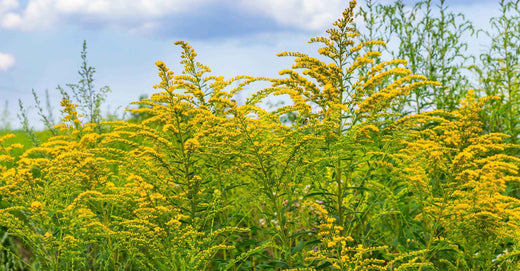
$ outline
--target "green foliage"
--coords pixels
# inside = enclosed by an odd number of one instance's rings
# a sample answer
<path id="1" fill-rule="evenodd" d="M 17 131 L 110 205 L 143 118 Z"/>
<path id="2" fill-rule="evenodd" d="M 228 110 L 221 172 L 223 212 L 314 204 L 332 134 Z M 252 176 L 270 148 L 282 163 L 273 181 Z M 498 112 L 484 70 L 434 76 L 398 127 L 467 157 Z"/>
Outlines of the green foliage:
<path id="1" fill-rule="evenodd" d="M 0 114 L 0 131 L 10 130 L 10 125 L 9 118 L 10 116 L 8 108 L 8 102 L 6 99 L 5 103 L 4 108 Z"/>
<path id="2" fill-rule="evenodd" d="M 55 123 L 54 122 L 53 111 L 52 107 L 50 103 L 49 93 L 47 89 L 45 92 L 46 104 L 46 113 L 44 113 L 43 108 L 41 104 L 41 102 L 36 93 L 33 89 L 32 91 L 33 97 L 35 101 L 36 105 L 36 109 L 38 110 L 38 115 L 40 116 L 41 122 L 45 125 L 46 129 L 50 131 L 53 135 L 57 135 L 57 134 L 54 128 Z"/>
<path id="3" fill-rule="evenodd" d="M 393 57 L 399 59 L 404 59 L 408 61 L 407 67 L 414 73 L 423 75 L 432 80 L 440 82 L 442 86 L 416 88 L 404 107 L 396 108 L 399 112 L 409 110 L 418 113 L 433 109 L 440 109 L 451 111 L 455 109 L 464 97 L 469 83 L 464 73 L 470 59 L 467 55 L 467 45 L 463 40 L 473 32 L 473 28 L 470 22 L 466 20 L 463 14 L 455 14 L 449 10 L 445 0 L 436 1 L 426 0 L 416 2 L 413 7 L 406 6 L 402 0 L 398 0 L 389 5 L 375 4 L 370 0 L 367 5 L 360 13 L 367 25 L 368 30 L 365 40 L 382 39 L 395 44 L 397 49 L 390 52 Z"/>
<path id="4" fill-rule="evenodd" d="M 78 108 L 80 113 L 86 122 L 98 124 L 102 121 L 101 106 L 105 100 L 107 94 L 111 91 L 109 87 L 105 86 L 99 89 L 95 90 L 94 80 L 93 76 L 95 72 L 95 68 L 87 65 L 87 49 L 86 40 L 83 43 L 83 48 L 81 53 L 82 63 L 79 71 L 78 72 L 81 78 L 77 84 L 67 84 L 66 86 L 70 88 L 72 95 L 59 86 L 58 87 L 64 99 L 71 100 L 72 97 L 79 105 Z"/>
<path id="5" fill-rule="evenodd" d="M 39 146 L 41 143 L 39 139 L 36 136 L 32 127 L 30 126 L 29 121 L 27 109 L 24 106 L 21 100 L 20 99 L 18 100 L 19 104 L 19 114 L 17 115 L 19 120 L 22 125 L 22 129 L 30 140 L 32 141 L 33 146 Z"/>
<path id="6" fill-rule="evenodd" d="M 474 65 L 473 69 L 479 77 L 478 88 L 482 96 L 499 97 L 491 103 L 486 114 L 485 122 L 487 127 L 487 132 L 505 132 L 511 135 L 511 142 L 517 143 L 520 130 L 520 109 L 519 105 L 520 99 L 520 83 L 519 79 L 520 64 L 518 56 L 520 55 L 520 21 L 519 17 L 520 13 L 519 1 L 508 1 L 500 0 L 500 16 L 492 18 L 490 22 L 491 31 L 480 31 L 480 34 L 486 36 L 492 40 L 487 52 L 481 54 L 479 66 Z"/>

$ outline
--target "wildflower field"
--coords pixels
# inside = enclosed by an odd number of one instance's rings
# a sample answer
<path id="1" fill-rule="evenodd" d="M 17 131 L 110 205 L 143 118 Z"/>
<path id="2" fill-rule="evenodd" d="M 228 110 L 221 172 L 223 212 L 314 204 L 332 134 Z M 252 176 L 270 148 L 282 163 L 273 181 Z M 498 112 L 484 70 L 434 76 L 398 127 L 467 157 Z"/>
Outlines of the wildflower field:
<path id="1" fill-rule="evenodd" d="M 500 34 L 476 65 L 461 54 L 464 46 L 460 33 L 474 30 L 462 16 L 448 12 L 442 4 L 439 8 L 442 16 L 408 17 L 400 0 L 392 5 L 375 5 L 370 2 L 359 10 L 354 0 L 324 36 L 309 40 L 321 46 L 315 55 L 286 51 L 278 55 L 295 59 L 292 67 L 280 71 L 281 78 L 239 76 L 229 79 L 211 74 L 210 68 L 200 63 L 193 47 L 180 40 L 182 73 L 176 75 L 162 61 L 157 61 L 159 80 L 152 95 L 135 102 L 129 119 L 104 121 L 99 110 L 107 91 L 90 89 L 91 74 L 85 64 L 80 74 L 86 78 L 68 91 L 61 88 L 63 121 L 54 126 L 46 119 L 36 95 L 36 101 L 48 130 L 38 133 L 3 130 L 0 135 L 0 270 L 520 270 L 520 139 L 519 23 L 518 1 L 501 1 L 502 15 L 492 20 Z M 266 109 L 261 102 L 277 96 L 290 98 L 291 102 L 276 108 Z M 241 105 L 232 98 L 245 89 L 258 89 Z M 384 41 L 397 38 L 401 45 L 397 51 L 388 52 Z M 411 12 L 433 10 L 432 1 L 422 1 Z M 358 15 L 368 24 L 362 32 L 352 23 Z M 474 82 L 462 75 L 463 68 L 479 76 Z M 256 88 L 259 82 L 270 82 L 271 88 Z"/>

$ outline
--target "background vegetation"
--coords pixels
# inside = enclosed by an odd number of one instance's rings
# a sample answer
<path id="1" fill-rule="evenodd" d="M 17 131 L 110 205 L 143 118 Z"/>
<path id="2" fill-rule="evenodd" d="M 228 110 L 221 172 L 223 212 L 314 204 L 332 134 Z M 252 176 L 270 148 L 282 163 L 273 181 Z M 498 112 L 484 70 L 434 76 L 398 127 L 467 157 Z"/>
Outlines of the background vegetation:
<path id="1" fill-rule="evenodd" d="M 62 120 L 55 123 L 50 103 L 43 104 L 34 92 L 36 108 L 47 130 L 39 132 L 32 131 L 22 103 L 19 118 L 25 131 L 11 131 L 6 123 L 0 132 L 0 262 L 2 270 L 253 270 L 276 269 L 309 270 L 514 270 L 520 269 L 520 230 L 518 70 L 518 1 L 501 1 L 501 16 L 492 19 L 493 34 L 475 30 L 462 14 L 452 14 L 445 3 L 427 0 L 407 9 L 400 0 L 388 6 L 369 2 L 358 13 L 366 23 L 366 32 L 360 34 L 354 24 L 356 4 L 354 0 L 324 36 L 309 40 L 322 46 L 314 56 L 296 52 L 282 52 L 278 56 L 295 58 L 292 68 L 281 70 L 282 79 L 242 75 L 229 79 L 212 75 L 210 68 L 199 62 L 192 46 L 180 40 L 182 73 L 176 76 L 161 60 L 156 63 L 160 79 L 156 93 L 135 102 L 129 120 L 103 119 L 99 109 L 110 88 L 94 88 L 94 68 L 88 66 L 84 42 L 79 84 L 68 84 L 69 92 L 60 87 Z M 494 38 L 489 50 L 476 59 L 466 55 L 463 34 L 488 35 Z M 241 106 L 232 98 L 246 87 L 254 88 L 257 81 L 270 82 L 272 87 L 258 90 Z M 267 97 L 288 96 L 292 103 L 268 110 L 259 106 Z M 387 49 L 385 41 L 399 44 L 397 51 Z M 468 79 L 473 72 L 478 81 Z M 6 121 L 5 109 L 0 121 Z"/>

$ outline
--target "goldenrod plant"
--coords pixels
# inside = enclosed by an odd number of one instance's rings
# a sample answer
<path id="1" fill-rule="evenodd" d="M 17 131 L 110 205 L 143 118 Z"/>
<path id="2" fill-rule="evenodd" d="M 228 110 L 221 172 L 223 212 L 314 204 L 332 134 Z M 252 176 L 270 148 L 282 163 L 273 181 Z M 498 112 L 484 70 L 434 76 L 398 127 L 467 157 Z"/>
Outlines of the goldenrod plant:
<path id="1" fill-rule="evenodd" d="M 0 136 L 0 263 L 4 269 L 49 270 L 515 270 L 519 268 L 519 173 L 520 159 L 513 155 L 520 147 L 509 140 L 508 133 L 489 132 L 484 112 L 497 97 L 479 97 L 474 90 L 460 90 L 468 93 L 453 110 L 423 108 L 417 113 L 403 114 L 395 108 L 404 108 L 417 90 L 442 84 L 408 70 L 406 60 L 387 60 L 379 50 L 385 50 L 385 41 L 365 39 L 353 25 L 356 2 L 350 1 L 349 6 L 323 37 L 312 38 L 309 42 L 321 45 L 316 55 L 285 51 L 278 56 L 295 58 L 292 67 L 281 71 L 278 79 L 243 75 L 228 79 L 212 74 L 210 68 L 199 62 L 195 50 L 186 42 L 180 41 L 182 73 L 176 74 L 162 61 L 156 62 L 160 79 L 156 92 L 133 103 L 136 107 L 128 110 L 136 119 L 96 123 L 82 116 L 79 105 L 68 99 L 61 101 L 63 120 L 53 127 L 57 134 L 26 150 L 13 134 Z M 257 91 L 241 105 L 234 101 L 245 87 L 255 88 L 255 81 L 269 81 L 272 85 Z M 291 102 L 272 110 L 261 108 L 264 100 L 287 95 Z"/>
<path id="2" fill-rule="evenodd" d="M 488 98 L 478 99 L 471 90 L 460 108 L 452 113 L 437 111 L 428 112 L 401 120 L 403 126 L 414 126 L 415 133 L 409 133 L 405 147 L 400 152 L 400 161 L 409 164 L 408 168 L 401 166 L 404 171 L 403 177 L 410 181 L 407 191 L 411 197 L 409 201 L 416 213 L 414 223 L 418 227 L 423 227 L 424 231 L 421 235 L 414 235 L 407 237 L 410 246 L 424 247 L 427 252 L 421 260 L 429 260 L 442 269 L 471 270 L 511 270 L 518 269 L 515 250 L 518 245 L 518 239 L 514 233 L 518 228 L 518 198 L 507 191 L 509 185 L 518 183 L 518 158 L 507 154 L 508 150 L 518 148 L 518 146 L 503 142 L 507 135 L 499 133 L 486 134 L 482 132 L 484 126 L 480 114 Z"/>
<path id="3" fill-rule="evenodd" d="M 302 119 L 307 119 L 308 124 L 303 126 L 304 130 L 317 137 L 312 143 L 320 152 L 313 153 L 310 162 L 315 171 L 311 179 L 314 198 L 323 203 L 330 216 L 326 221 L 334 222 L 336 233 L 355 240 L 352 246 L 364 245 L 373 246 L 377 243 L 367 237 L 372 228 L 377 228 L 377 224 L 366 224 L 373 216 L 382 211 L 376 202 L 386 202 L 390 192 L 381 183 L 386 181 L 374 177 L 386 171 L 384 165 L 388 163 L 389 156 L 396 140 L 388 129 L 393 120 L 390 108 L 399 103 L 414 89 L 426 85 L 436 85 L 438 82 L 428 81 L 424 76 L 414 75 L 404 67 L 406 60 L 377 61 L 382 53 L 365 47 L 384 46 L 383 41 L 361 41 L 360 35 L 352 25 L 355 3 L 352 1 L 339 20 L 334 23 L 335 28 L 327 29 L 328 37 L 313 38 L 309 42 L 324 44 L 317 52 L 328 62 L 300 53 L 285 52 L 279 55 L 296 57 L 293 69 L 280 71 L 281 75 L 289 75 L 287 79 L 274 80 L 273 94 L 289 94 L 295 104 L 278 110 L 279 112 L 298 111 Z M 347 247 L 340 248 L 335 253 L 329 254 L 328 250 L 336 248 L 330 244 L 325 243 L 317 247 L 325 258 L 331 258 L 329 263 L 338 268 L 345 268 L 347 262 L 341 263 L 342 250 L 348 251 Z M 372 250 L 369 249 L 360 254 L 359 258 Z M 312 111 L 311 105 L 316 105 L 316 112 Z M 337 241 L 338 245 L 345 246 L 344 242 Z M 303 70 L 300 74 L 297 69 Z"/>

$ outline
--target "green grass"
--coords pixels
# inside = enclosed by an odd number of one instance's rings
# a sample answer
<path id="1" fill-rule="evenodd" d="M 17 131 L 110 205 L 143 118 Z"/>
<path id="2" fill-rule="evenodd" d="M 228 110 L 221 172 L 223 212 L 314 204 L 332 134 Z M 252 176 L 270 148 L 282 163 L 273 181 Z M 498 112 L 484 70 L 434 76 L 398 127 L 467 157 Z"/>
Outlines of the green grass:
<path id="1" fill-rule="evenodd" d="M 24 151 L 34 146 L 31 140 L 25 132 L 21 130 L 0 130 L 0 137 L 1 137 L 7 134 L 14 134 L 15 136 L 14 138 L 8 139 L 4 142 L 8 145 L 16 143 L 22 144 L 24 147 L 23 151 Z M 51 131 L 49 130 L 44 130 L 42 131 L 35 131 L 34 133 L 36 136 L 40 141 L 40 142 L 44 142 L 48 140 L 52 135 Z"/>

